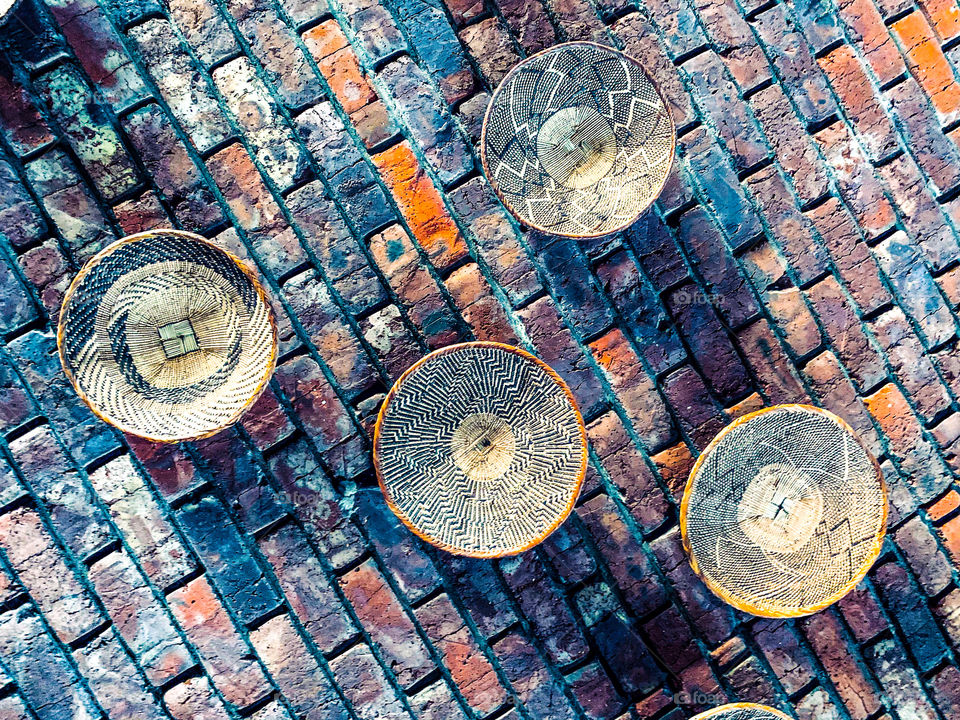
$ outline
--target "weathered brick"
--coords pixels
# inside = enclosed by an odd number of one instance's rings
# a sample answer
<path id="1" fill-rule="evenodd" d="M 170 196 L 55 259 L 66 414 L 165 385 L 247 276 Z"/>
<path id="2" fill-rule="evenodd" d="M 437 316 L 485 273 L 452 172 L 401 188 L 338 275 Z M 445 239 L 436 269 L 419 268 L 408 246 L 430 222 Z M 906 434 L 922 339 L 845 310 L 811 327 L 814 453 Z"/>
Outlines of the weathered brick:
<path id="1" fill-rule="evenodd" d="M 161 720 L 164 715 L 156 698 L 151 695 L 137 675 L 137 669 L 112 632 L 106 632 L 73 653 L 80 672 L 85 678 L 98 702 L 109 714 L 121 717 L 135 717 L 147 720 Z"/>
<path id="2" fill-rule="evenodd" d="M 469 706 L 476 712 L 485 716 L 504 703 L 507 696 L 489 661 L 482 653 L 471 633 L 446 595 L 440 595 L 416 609 L 416 616 L 428 638 L 433 644 Z"/>
<path id="3" fill-rule="evenodd" d="M 316 720 L 337 720 L 349 717 L 346 709 L 317 661 L 310 653 L 288 618 L 282 615 L 270 620 L 251 633 L 251 642 L 272 677 L 299 716 Z"/>
<path id="4" fill-rule="evenodd" d="M 892 26 L 904 50 L 910 71 L 927 93 L 944 124 L 956 119 L 960 110 L 960 89 L 954 77 L 953 71 L 935 38 L 929 24 L 921 12 L 914 12 L 894 22 Z"/>
<path id="5" fill-rule="evenodd" d="M 199 74 L 195 72 L 191 59 L 179 43 L 170 23 L 164 20 L 153 19 L 130 30 L 129 35 L 138 48 L 161 94 L 175 116 L 185 129 L 195 147 L 202 153 L 212 148 L 230 136 L 231 132 L 226 119 L 208 87 Z"/>
<path id="6" fill-rule="evenodd" d="M 368 630 L 372 644 L 397 678 L 400 685 L 406 687 L 420 680 L 434 668 L 434 664 L 409 617 L 405 613 L 397 598 L 374 563 L 369 560 L 340 578 L 340 586 L 353 607 L 360 621 Z"/>
<path id="7" fill-rule="evenodd" d="M 184 505 L 177 510 L 177 517 L 188 539 L 209 573 L 212 582 L 223 595 L 225 601 L 244 623 L 253 621 L 275 607 L 278 601 L 276 594 L 262 575 L 262 570 L 243 542 L 237 530 L 218 501 L 208 496 Z"/>
<path id="8" fill-rule="evenodd" d="M 71 720 L 97 717 L 99 713 L 90 694 L 80 683 L 79 679 L 54 641 L 44 630 L 40 617 L 33 612 L 27 604 L 0 615 L 0 655 L 22 694 L 41 720 Z"/>
<path id="9" fill-rule="evenodd" d="M 249 705 L 270 692 L 270 687 L 262 671 L 251 655 L 247 645 L 238 633 L 224 607 L 218 599 L 206 577 L 201 576 L 169 594 L 167 600 L 171 610 L 192 644 L 197 648 L 205 669 L 216 687 L 227 701 L 241 707 Z"/>

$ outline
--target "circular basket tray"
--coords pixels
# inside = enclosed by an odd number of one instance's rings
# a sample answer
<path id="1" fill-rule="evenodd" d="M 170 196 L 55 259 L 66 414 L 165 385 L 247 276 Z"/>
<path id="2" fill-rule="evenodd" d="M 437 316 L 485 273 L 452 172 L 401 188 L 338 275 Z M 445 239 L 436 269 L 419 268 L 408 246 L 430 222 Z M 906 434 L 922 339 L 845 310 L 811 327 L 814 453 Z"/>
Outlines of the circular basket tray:
<path id="1" fill-rule="evenodd" d="M 413 532 L 432 544 L 456 554 L 480 557 L 495 557 L 514 554 L 536 545 L 561 524 L 572 510 L 585 475 L 587 454 L 584 424 L 567 385 L 546 364 L 521 349 L 486 341 L 451 346 L 431 353 L 407 370 L 391 389 L 381 409 L 374 432 L 374 464 L 382 490 L 390 507 Z"/>
<path id="2" fill-rule="evenodd" d="M 733 703 L 709 710 L 695 716 L 692 720 L 791 720 L 786 714 L 774 708 L 754 703 Z"/>
<path id="3" fill-rule="evenodd" d="M 683 542 L 694 568 L 714 593 L 736 608 L 755 615 L 771 617 L 794 617 L 811 614 L 831 605 L 855 587 L 878 557 L 885 532 L 887 505 L 881 469 L 845 421 L 824 410 L 803 405 L 781 405 L 746 415 L 725 428 L 708 446 L 695 463 L 682 499 L 680 520 Z"/>
<path id="4" fill-rule="evenodd" d="M 676 138 L 671 112 L 657 87 L 636 60 L 612 48 L 585 42 L 560 44 L 530 57 L 513 68 L 494 92 L 484 119 L 481 141 L 481 156 L 486 175 L 503 203 L 522 223 L 545 232 L 571 237 L 596 237 L 617 231 L 633 223 L 659 195 L 669 174 L 674 155 Z"/>
<path id="5" fill-rule="evenodd" d="M 58 330 L 58 345 L 63 368 L 80 396 L 100 418 L 124 431 L 156 441 L 171 442 L 210 436 L 235 422 L 263 391 L 276 364 L 277 338 L 273 315 L 261 284 L 235 257 L 197 235 L 174 230 L 156 230 L 120 239 L 91 259 L 74 279 L 63 302 Z"/>

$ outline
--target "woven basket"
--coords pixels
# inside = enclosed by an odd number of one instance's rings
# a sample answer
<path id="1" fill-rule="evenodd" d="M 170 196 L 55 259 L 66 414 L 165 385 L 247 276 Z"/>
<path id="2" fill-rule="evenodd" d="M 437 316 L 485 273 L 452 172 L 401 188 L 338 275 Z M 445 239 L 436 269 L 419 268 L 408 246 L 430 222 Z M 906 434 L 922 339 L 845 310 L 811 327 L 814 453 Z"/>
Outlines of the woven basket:
<path id="1" fill-rule="evenodd" d="M 751 614 L 769 617 L 794 617 L 812 614 L 834 603 L 855 587 L 879 556 L 885 530 L 887 509 L 885 488 L 878 464 L 849 426 L 838 417 L 822 409 L 803 405 L 780 405 L 746 415 L 725 428 L 704 450 L 691 472 L 682 501 L 680 521 L 682 537 L 692 565 L 710 589 L 730 605 Z"/>
<path id="2" fill-rule="evenodd" d="M 374 466 L 388 505 L 411 530 L 425 540 L 452 553 L 477 557 L 497 557 L 518 553 L 541 542 L 567 518 L 578 496 L 586 470 L 586 437 L 583 422 L 570 391 L 557 374 L 544 363 L 519 348 L 488 342 L 475 342 L 451 346 L 431 353 L 406 371 L 394 385 L 383 404 L 374 431 Z"/>
<path id="3" fill-rule="evenodd" d="M 530 57 L 513 68 L 493 94 L 484 119 L 481 140 L 481 157 L 485 172 L 502 202 L 520 222 L 545 232 L 570 237 L 595 237 L 615 232 L 633 223 L 659 195 L 668 177 L 673 161 L 676 139 L 671 113 L 657 86 L 636 60 L 611 48 L 586 42 L 560 44 Z"/>
<path id="4" fill-rule="evenodd" d="M 753 703 L 733 703 L 709 710 L 695 716 L 692 720 L 791 720 L 785 713 L 773 708 Z"/>
<path id="5" fill-rule="evenodd" d="M 237 421 L 264 389 L 276 364 L 277 344 L 276 326 L 265 292 L 257 278 L 234 256 L 195 234 L 172 230 L 156 230 L 124 238 L 107 247 L 88 262 L 73 281 L 63 302 L 58 330 L 58 345 L 63 368 L 80 396 L 100 418 L 126 432 L 156 441 L 172 442 L 209 436 Z"/>

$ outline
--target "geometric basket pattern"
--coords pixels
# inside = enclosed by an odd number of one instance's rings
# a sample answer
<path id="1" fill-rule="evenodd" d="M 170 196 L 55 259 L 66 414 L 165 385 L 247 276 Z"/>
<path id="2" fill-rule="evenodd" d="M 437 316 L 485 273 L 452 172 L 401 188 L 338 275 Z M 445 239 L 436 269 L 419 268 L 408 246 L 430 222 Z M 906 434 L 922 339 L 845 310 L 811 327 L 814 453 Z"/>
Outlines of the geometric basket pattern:
<path id="1" fill-rule="evenodd" d="M 496 89 L 488 107 L 481 140 L 481 153 L 486 174 L 504 204 L 521 222 L 546 232 L 573 237 L 592 237 L 611 233 L 630 225 L 658 197 L 671 168 L 675 146 L 675 133 L 672 117 L 658 89 L 636 60 L 611 48 L 584 42 L 557 45 L 518 64 Z"/>
<path id="2" fill-rule="evenodd" d="M 277 341 L 272 313 L 263 288 L 238 259 L 199 236 L 174 230 L 160 230 L 127 237 L 109 246 L 90 261 L 74 279 L 62 307 L 57 338 L 64 369 L 77 391 L 99 417 L 125 431 L 159 441 L 177 441 L 208 436 L 235 422 L 263 391 L 275 365 Z"/>
<path id="3" fill-rule="evenodd" d="M 823 409 L 801 405 L 781 405 L 746 415 L 725 428 L 705 449 L 692 470 L 681 505 L 681 530 L 693 567 L 716 594 L 736 608 L 757 615 L 777 617 L 805 616 L 831 605 L 852 589 L 861 580 L 880 553 L 886 522 L 886 497 L 879 466 L 846 423 Z"/>
<path id="4" fill-rule="evenodd" d="M 709 710 L 695 716 L 692 720 L 790 720 L 788 716 L 776 709 L 753 703 L 733 703 Z"/>
<path id="5" fill-rule="evenodd" d="M 380 412 L 374 439 L 374 460 L 381 487 L 390 506 L 413 531 L 431 543 L 457 554 L 486 557 L 514 554 L 539 543 L 568 516 L 579 493 L 586 466 L 586 446 L 583 422 L 566 385 L 548 366 L 518 348 L 487 342 L 475 342 L 447 347 L 430 354 L 412 367 L 395 383 Z"/>

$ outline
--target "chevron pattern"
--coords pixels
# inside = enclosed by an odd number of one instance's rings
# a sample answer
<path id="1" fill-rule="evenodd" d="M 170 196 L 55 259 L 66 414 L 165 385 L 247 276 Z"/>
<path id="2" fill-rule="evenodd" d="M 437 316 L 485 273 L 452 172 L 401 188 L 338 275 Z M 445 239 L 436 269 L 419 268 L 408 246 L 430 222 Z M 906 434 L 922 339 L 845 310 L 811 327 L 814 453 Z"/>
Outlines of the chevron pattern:
<path id="1" fill-rule="evenodd" d="M 750 703 L 735 703 L 710 710 L 696 716 L 691 720 L 789 720 L 788 716 L 777 710 L 766 706 Z"/>
<path id="2" fill-rule="evenodd" d="M 585 449 L 579 415 L 560 380 L 534 359 L 511 348 L 488 344 L 467 344 L 433 354 L 399 382 L 381 420 L 375 458 L 384 489 L 399 516 L 417 532 L 439 546 L 460 554 L 493 556 L 516 553 L 541 540 L 569 514 L 581 484 Z"/>
<path id="3" fill-rule="evenodd" d="M 176 440 L 203 436 L 234 420 L 256 397 L 272 371 L 276 345 L 270 307 L 232 257 L 199 239 L 193 240 L 183 233 L 152 234 L 115 245 L 80 274 L 61 316 L 61 353 L 78 390 L 98 413 L 126 431 L 160 440 Z M 171 357 L 164 349 L 161 329 L 186 321 L 192 327 L 198 349 Z"/>
<path id="4" fill-rule="evenodd" d="M 706 451 L 690 479 L 685 496 L 685 539 L 693 560 L 708 584 L 739 608 L 762 615 L 802 616 L 834 600 L 863 576 L 875 559 L 884 530 L 886 497 L 878 469 L 866 450 L 845 426 L 829 413 L 800 406 L 782 406 L 755 415 L 726 429 Z"/>
<path id="5" fill-rule="evenodd" d="M 675 139 L 673 125 L 664 102 L 653 83 L 635 60 L 614 50 L 588 43 L 570 43 L 555 47 L 520 63 L 495 91 L 485 123 L 482 151 L 490 180 L 509 209 L 524 223 L 560 235 L 595 236 L 612 232 L 633 222 L 657 197 L 671 168 Z"/>

